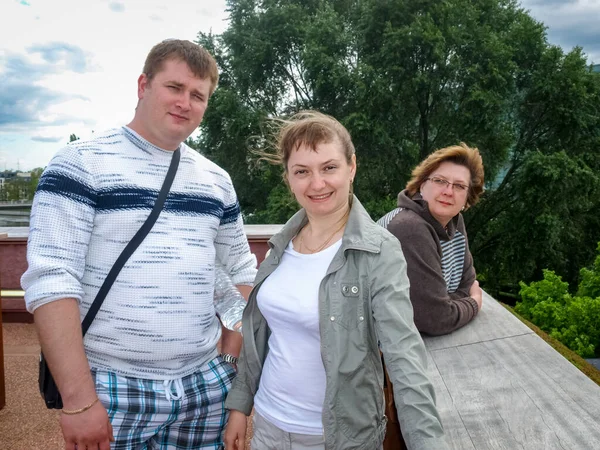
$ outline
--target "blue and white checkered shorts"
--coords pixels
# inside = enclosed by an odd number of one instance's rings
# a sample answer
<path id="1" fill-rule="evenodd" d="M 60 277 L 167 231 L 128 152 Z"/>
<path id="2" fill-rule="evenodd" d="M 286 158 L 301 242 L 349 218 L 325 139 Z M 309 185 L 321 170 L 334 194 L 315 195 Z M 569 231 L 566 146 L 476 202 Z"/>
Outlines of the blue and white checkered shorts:
<path id="1" fill-rule="evenodd" d="M 235 374 L 233 367 L 218 357 L 211 361 L 198 372 L 178 380 L 166 381 L 126 378 L 111 372 L 101 371 L 92 371 L 99 399 L 106 408 L 113 427 L 115 442 L 111 444 L 111 450 L 130 450 L 219 449 L 222 445 L 222 432 L 227 420 L 228 413 L 224 408 L 224 402 Z"/>

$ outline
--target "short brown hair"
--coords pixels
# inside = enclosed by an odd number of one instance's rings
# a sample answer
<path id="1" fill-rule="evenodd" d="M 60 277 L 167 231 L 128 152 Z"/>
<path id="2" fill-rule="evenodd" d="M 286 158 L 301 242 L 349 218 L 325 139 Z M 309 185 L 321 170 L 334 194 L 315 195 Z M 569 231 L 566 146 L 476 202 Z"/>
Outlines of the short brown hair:
<path id="1" fill-rule="evenodd" d="M 297 149 L 304 144 L 315 152 L 317 144 L 326 143 L 338 140 L 342 146 L 343 151 L 347 161 L 350 165 L 355 149 L 348 131 L 341 123 L 331 116 L 316 111 L 306 110 L 299 112 L 286 120 L 280 119 L 276 120 L 278 127 L 275 139 L 275 153 L 259 153 L 261 158 L 275 164 L 282 165 L 285 173 L 287 173 L 287 165 L 292 151 Z"/>
<path id="2" fill-rule="evenodd" d="M 211 83 L 210 95 L 216 88 L 219 76 L 216 62 L 212 55 L 203 47 L 187 40 L 167 39 L 155 45 L 148 54 L 144 65 L 143 72 L 150 82 L 156 74 L 162 70 L 165 62 L 174 59 L 184 61 L 188 66 L 194 75 L 202 79 L 210 79 Z"/>
<path id="3" fill-rule="evenodd" d="M 420 187 L 433 172 L 444 162 L 449 162 L 466 167 L 470 173 L 471 180 L 469 185 L 467 201 L 465 206 L 467 208 L 476 204 L 483 190 L 484 182 L 484 170 L 482 158 L 477 148 L 471 148 L 464 143 L 460 143 L 460 145 L 451 146 L 440 149 L 431 154 L 412 171 L 412 177 L 409 181 L 406 186 L 408 193 L 411 197 L 419 191 Z"/>

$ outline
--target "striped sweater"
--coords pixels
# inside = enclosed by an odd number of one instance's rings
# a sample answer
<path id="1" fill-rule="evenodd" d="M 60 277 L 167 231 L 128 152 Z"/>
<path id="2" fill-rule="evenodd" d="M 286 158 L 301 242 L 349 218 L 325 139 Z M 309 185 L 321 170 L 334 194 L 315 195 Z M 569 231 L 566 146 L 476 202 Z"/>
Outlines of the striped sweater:
<path id="1" fill-rule="evenodd" d="M 214 262 L 216 258 L 225 265 L 235 284 L 253 284 L 256 262 L 249 248 L 236 195 L 228 173 L 182 143 L 180 165 L 164 208 L 150 233 L 122 269 L 84 339 L 85 350 L 92 368 L 113 371 L 125 376 L 150 379 L 176 379 L 197 371 L 203 364 L 216 356 L 216 344 L 222 331 L 213 306 Z M 75 141 L 58 152 L 43 173 L 33 202 L 27 255 L 29 266 L 21 280 L 28 310 L 32 312 L 41 305 L 64 298 L 74 298 L 79 301 L 82 321 L 108 272 L 122 250 L 149 215 L 171 162 L 172 153 L 154 146 L 127 127 L 106 132 L 89 141 Z"/>
<path id="2" fill-rule="evenodd" d="M 410 283 L 410 294 L 414 312 L 414 320 L 417 327 L 421 332 L 433 335 L 447 334 L 463 326 L 478 314 L 478 306 L 475 300 L 468 295 L 475 278 L 475 272 L 462 216 L 459 214 L 450 221 L 445 229 L 430 213 L 426 202 L 418 193 L 411 199 L 404 190 L 398 195 L 398 208 L 383 216 L 378 223 L 386 228 L 399 239 L 407 262 L 407 270 Z"/>

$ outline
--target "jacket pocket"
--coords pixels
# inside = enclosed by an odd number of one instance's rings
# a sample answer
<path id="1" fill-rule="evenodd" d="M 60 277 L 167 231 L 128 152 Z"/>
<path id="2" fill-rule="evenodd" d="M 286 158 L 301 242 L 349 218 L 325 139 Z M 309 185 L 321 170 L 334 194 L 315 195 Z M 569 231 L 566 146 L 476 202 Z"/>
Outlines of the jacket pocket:
<path id="1" fill-rule="evenodd" d="M 341 432 L 347 439 L 357 442 L 364 442 L 373 436 L 379 423 L 384 420 L 381 408 L 383 400 L 383 393 L 379 386 L 376 370 L 372 363 L 371 358 L 367 357 L 352 374 L 340 374 L 339 387 L 335 402 L 335 410 L 336 424 Z"/>
<path id="2" fill-rule="evenodd" d="M 347 330 L 354 330 L 358 328 L 364 328 L 366 319 L 365 315 L 364 298 L 363 288 L 358 281 L 341 281 L 333 284 L 330 294 L 331 308 L 331 314 L 330 321 Z"/>

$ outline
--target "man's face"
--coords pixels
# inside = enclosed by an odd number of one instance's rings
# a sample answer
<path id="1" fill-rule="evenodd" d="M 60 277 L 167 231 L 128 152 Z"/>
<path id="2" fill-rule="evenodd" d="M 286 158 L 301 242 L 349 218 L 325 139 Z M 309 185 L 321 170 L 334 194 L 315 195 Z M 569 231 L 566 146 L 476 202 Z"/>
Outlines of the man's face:
<path id="1" fill-rule="evenodd" d="M 164 62 L 162 70 L 156 73 L 151 81 L 143 73 L 138 80 L 138 93 L 139 103 L 136 111 L 138 130 L 142 136 L 153 144 L 165 150 L 174 150 L 199 126 L 207 106 L 210 93 L 211 83 L 210 79 L 202 79 L 195 76 L 184 61 L 177 59 L 171 59 Z"/>

